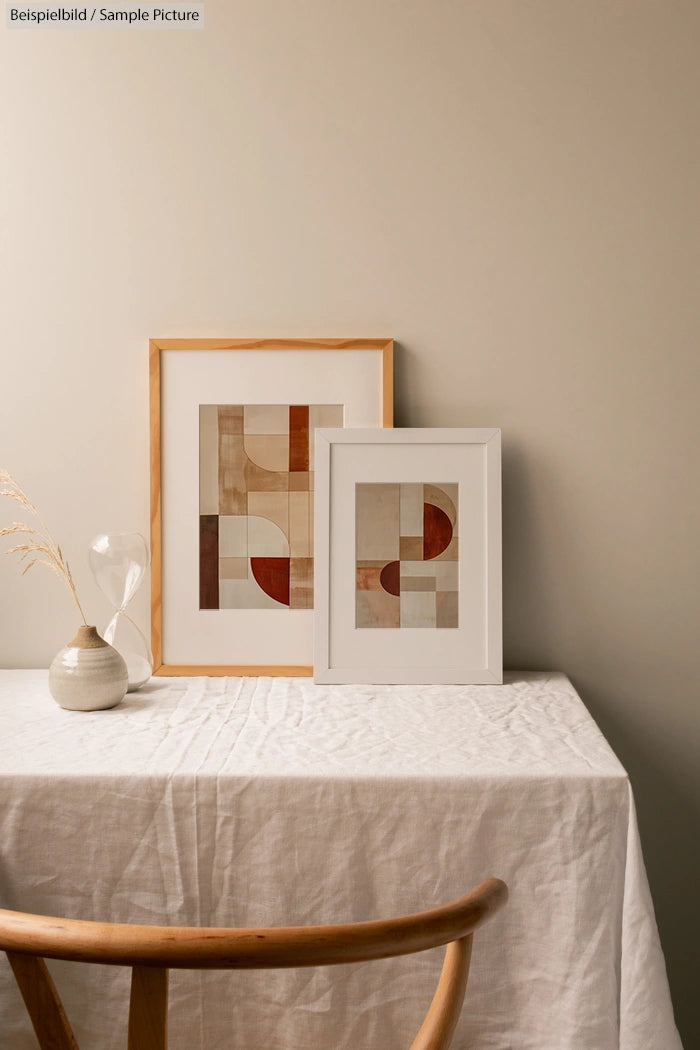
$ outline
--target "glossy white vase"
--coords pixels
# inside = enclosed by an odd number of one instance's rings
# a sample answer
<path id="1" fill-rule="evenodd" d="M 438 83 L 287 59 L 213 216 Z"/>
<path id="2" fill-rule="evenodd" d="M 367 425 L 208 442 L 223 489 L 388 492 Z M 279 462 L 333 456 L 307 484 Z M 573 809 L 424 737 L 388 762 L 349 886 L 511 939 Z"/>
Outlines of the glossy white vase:
<path id="1" fill-rule="evenodd" d="M 81 626 L 75 638 L 55 656 L 49 669 L 49 688 L 53 697 L 60 706 L 69 710 L 92 711 L 115 707 L 125 696 L 128 683 L 128 675 L 126 663 L 120 654 L 100 636 L 94 626 Z"/>

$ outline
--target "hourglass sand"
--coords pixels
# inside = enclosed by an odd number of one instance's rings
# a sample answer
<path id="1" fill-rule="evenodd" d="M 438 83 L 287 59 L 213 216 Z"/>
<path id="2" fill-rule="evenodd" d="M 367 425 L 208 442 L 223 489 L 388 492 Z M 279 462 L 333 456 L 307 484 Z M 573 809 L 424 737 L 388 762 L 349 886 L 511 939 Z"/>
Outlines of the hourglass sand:
<path id="1" fill-rule="evenodd" d="M 121 654 L 127 665 L 128 673 L 128 691 L 135 691 L 150 678 L 153 666 L 152 656 L 145 637 L 126 609 L 142 582 L 149 564 L 149 551 L 145 540 L 140 533 L 115 533 L 99 535 L 92 541 L 89 551 L 89 564 L 98 586 L 116 611 L 102 634 L 103 638 Z"/>

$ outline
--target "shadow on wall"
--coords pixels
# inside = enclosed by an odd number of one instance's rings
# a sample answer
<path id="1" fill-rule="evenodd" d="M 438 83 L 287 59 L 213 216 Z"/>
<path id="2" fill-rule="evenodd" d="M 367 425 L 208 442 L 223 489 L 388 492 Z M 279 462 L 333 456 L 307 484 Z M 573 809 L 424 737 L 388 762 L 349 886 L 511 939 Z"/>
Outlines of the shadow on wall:
<path id="1" fill-rule="evenodd" d="M 585 572 L 588 564 L 587 537 L 576 532 L 576 510 L 568 497 L 565 483 L 540 459 L 535 463 L 528 451 L 514 446 L 504 435 L 503 468 L 504 666 L 520 670 L 559 670 L 566 673 L 630 776 L 635 798 L 644 858 L 665 958 L 678 1029 L 685 1048 L 700 1047 L 700 1001 L 697 994 L 697 975 L 700 971 L 700 943 L 694 933 L 700 928 L 700 852 L 697 848 L 700 788 L 692 790 L 699 770 L 653 739 L 653 722 L 621 715 L 635 710 L 634 689 L 644 689 L 644 671 L 638 667 L 626 674 L 607 638 L 611 612 L 596 617 L 608 583 Z M 654 679 L 664 676 L 656 667 Z"/>
<path id="2" fill-rule="evenodd" d="M 697 976 L 700 972 L 700 943 L 692 933 L 700 927 L 700 853 L 697 846 L 697 830 L 700 825 L 700 813 L 693 799 L 678 788 L 676 769 L 664 764 L 664 756 L 628 722 L 623 725 L 611 714 L 609 702 L 596 687 L 582 679 L 572 680 L 589 710 L 629 774 L 634 793 L 644 857 L 666 962 L 677 1025 L 685 1048 L 700 1047 L 700 1014 L 697 991 Z"/>
<path id="3" fill-rule="evenodd" d="M 409 394 L 407 382 L 408 367 L 406 362 L 408 356 L 405 346 L 394 339 L 394 427 L 406 427 L 415 425 L 407 418 L 410 414 L 407 408 L 409 402 Z"/>

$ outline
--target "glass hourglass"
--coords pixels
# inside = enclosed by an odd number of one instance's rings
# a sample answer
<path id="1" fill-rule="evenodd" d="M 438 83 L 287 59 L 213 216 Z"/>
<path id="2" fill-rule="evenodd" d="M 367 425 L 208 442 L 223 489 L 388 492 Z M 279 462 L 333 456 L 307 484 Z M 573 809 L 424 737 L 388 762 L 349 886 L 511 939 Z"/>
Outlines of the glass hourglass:
<path id="1" fill-rule="evenodd" d="M 126 609 L 142 582 L 149 564 L 149 551 L 144 537 L 138 533 L 114 533 L 98 535 L 92 542 L 89 551 L 89 563 L 97 585 L 116 611 L 102 634 L 103 638 L 121 654 L 127 665 L 128 673 L 128 691 L 135 691 L 150 678 L 153 666 L 152 655 L 145 637 Z"/>

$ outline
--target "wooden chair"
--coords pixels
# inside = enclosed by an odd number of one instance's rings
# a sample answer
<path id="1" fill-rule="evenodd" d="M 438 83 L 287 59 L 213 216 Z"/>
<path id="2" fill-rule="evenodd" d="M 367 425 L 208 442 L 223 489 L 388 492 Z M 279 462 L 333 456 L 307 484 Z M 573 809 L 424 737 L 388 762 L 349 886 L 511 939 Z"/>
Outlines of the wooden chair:
<path id="1" fill-rule="evenodd" d="M 505 904 L 509 890 L 499 879 L 488 879 L 470 892 L 445 906 L 403 917 L 335 925 L 239 929 L 186 927 L 160 927 L 72 920 L 0 910 L 0 949 L 6 952 L 42 1050 L 78 1050 L 78 1046 L 44 959 L 48 958 L 133 967 L 128 1027 L 128 1050 L 167 1050 L 167 969 L 256 969 L 321 966 L 372 960 L 424 951 L 442 945 L 448 945 L 435 995 L 410 1050 L 448 1050 L 462 1006 L 468 976 L 474 930 Z"/>

